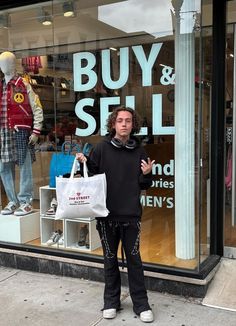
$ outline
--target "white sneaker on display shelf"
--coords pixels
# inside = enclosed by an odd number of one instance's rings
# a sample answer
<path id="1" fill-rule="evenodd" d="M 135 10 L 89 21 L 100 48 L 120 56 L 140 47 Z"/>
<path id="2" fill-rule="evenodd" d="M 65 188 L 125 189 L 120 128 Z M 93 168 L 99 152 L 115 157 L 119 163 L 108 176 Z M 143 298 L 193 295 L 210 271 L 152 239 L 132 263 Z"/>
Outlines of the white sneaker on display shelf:
<path id="1" fill-rule="evenodd" d="M 61 230 L 57 230 L 53 232 L 50 237 L 46 243 L 49 246 L 53 245 L 58 243 L 60 245 L 59 241 L 60 241 L 61 238 L 63 238 L 63 234 Z M 61 242 L 62 244 L 62 239 Z M 64 244 L 64 241 L 63 242 Z"/>
<path id="2" fill-rule="evenodd" d="M 20 207 L 15 210 L 14 213 L 15 216 L 23 216 L 31 213 L 32 211 L 33 213 L 33 208 L 31 204 L 27 203 L 24 203 L 20 205 Z"/>
<path id="3" fill-rule="evenodd" d="M 64 245 L 64 236 L 62 233 L 58 241 L 59 246 L 60 245 Z"/>
<path id="4" fill-rule="evenodd" d="M 55 215 L 58 203 L 57 202 L 56 198 L 54 198 L 51 200 L 50 207 L 46 212 L 45 215 L 51 216 Z"/>
<path id="5" fill-rule="evenodd" d="M 1 210 L 1 214 L 4 215 L 8 215 L 13 214 L 15 210 L 16 210 L 18 206 L 14 203 L 13 202 L 9 202 L 5 207 L 5 208 Z"/>

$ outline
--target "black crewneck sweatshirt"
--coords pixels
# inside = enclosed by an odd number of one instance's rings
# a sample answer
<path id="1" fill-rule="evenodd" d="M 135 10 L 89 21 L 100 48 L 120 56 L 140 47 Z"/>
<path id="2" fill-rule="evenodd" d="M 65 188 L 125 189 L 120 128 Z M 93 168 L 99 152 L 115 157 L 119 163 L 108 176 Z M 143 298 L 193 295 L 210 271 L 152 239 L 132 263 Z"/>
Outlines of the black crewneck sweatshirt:
<path id="1" fill-rule="evenodd" d="M 113 145 L 110 137 L 106 137 L 101 143 L 97 144 L 88 159 L 87 164 L 89 171 L 94 174 L 105 173 L 107 182 L 107 207 L 110 213 L 107 218 L 100 218 L 98 219 L 120 221 L 131 221 L 134 219 L 141 219 L 142 211 L 142 207 L 140 201 L 140 195 L 141 191 L 149 188 L 152 182 L 151 173 L 147 175 L 143 175 L 141 168 L 141 159 L 147 160 L 147 154 L 143 147 L 141 147 L 137 139 L 135 138 L 137 146 L 132 149 L 128 149 L 125 147 L 118 148 Z"/>

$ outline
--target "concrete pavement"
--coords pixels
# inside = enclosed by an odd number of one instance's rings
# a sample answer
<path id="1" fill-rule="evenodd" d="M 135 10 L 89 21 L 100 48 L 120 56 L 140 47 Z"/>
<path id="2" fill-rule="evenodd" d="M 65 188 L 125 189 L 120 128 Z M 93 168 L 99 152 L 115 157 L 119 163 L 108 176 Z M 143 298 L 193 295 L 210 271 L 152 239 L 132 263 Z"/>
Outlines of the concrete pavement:
<path id="1" fill-rule="evenodd" d="M 4 267 L 0 267 L 0 326 L 96 326 L 94 325 L 103 326 L 109 325 L 114 326 L 123 326 L 144 325 L 132 311 L 132 305 L 127 287 L 122 289 L 122 311 L 118 313 L 117 318 L 113 320 L 104 320 L 101 314 L 103 290 L 103 284 L 86 280 L 18 270 Z M 201 305 L 201 299 L 185 298 L 178 296 L 148 291 L 149 298 L 155 317 L 155 321 L 149 325 L 170 326 L 221 326 L 225 325 L 230 326 L 236 326 L 236 312 L 219 309 L 211 308 Z"/>

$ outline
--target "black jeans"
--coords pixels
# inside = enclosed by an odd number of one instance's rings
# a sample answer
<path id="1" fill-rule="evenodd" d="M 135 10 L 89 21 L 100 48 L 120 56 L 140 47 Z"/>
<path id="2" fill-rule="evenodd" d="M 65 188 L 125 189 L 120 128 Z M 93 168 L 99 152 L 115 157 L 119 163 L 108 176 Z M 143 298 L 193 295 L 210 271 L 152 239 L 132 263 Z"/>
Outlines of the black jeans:
<path id="1" fill-rule="evenodd" d="M 118 265 L 117 253 L 120 240 L 122 243 L 127 261 L 128 277 L 130 294 L 133 304 L 133 309 L 136 314 L 140 314 L 142 312 L 150 309 L 148 302 L 147 292 L 145 286 L 143 268 L 139 250 L 140 236 L 140 221 L 136 220 L 133 222 L 129 222 L 99 221 L 97 223 L 97 229 L 99 233 L 103 249 L 104 259 L 105 284 L 104 295 L 104 309 L 114 308 L 119 309 L 120 305 L 121 283 L 120 273 Z"/>

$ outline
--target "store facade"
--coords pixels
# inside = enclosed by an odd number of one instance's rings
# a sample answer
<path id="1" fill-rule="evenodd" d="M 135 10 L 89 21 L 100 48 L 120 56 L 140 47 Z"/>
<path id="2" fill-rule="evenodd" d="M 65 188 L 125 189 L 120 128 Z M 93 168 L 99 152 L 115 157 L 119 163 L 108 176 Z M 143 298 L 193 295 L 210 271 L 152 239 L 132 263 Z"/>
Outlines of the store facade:
<path id="1" fill-rule="evenodd" d="M 219 105 L 214 96 L 221 96 L 223 102 L 225 94 L 218 82 L 224 71 L 225 63 L 219 67 L 220 57 L 214 57 L 214 47 L 220 47 L 214 40 L 223 30 L 215 27 L 219 10 L 227 7 L 212 1 L 158 1 L 152 0 L 104 1 L 24 1 L 18 3 L 4 0 L 0 6 L 0 52 L 9 51 L 15 54 L 18 74 L 24 77 L 38 95 L 43 108 L 43 125 L 39 139 L 35 147 L 36 160 L 33 164 L 34 194 L 32 203 L 34 212 L 21 217 L 1 215 L 0 239 L 2 250 L 13 250 L 53 257 L 54 264 L 63 257 L 79 261 L 88 268 L 102 262 L 102 253 L 94 219 L 73 219 L 55 220 L 54 212 L 56 200 L 55 188 L 50 179 L 50 167 L 53 157 L 63 149 L 68 150 L 73 143 L 72 156 L 77 149 L 88 153 L 106 134 L 106 119 L 114 107 L 124 105 L 137 110 L 142 120 L 142 127 L 138 137 L 151 158 L 155 160 L 152 187 L 141 196 L 141 203 L 143 207 L 141 245 L 141 253 L 147 275 L 170 275 L 199 280 L 204 289 L 199 291 L 195 289 L 195 295 L 202 295 L 208 286 L 204 281 L 217 264 L 222 255 L 224 232 L 218 228 L 224 223 L 224 191 L 224 154 L 220 159 L 216 151 L 224 140 L 222 121 L 213 109 Z M 8 201 L 3 185 L 0 201 L 3 209 Z M 19 187 L 19 172 L 16 166 L 16 187 Z M 154 280 L 148 288 L 159 289 Z M 215 205 L 222 196 L 222 206 Z M 214 184 L 223 186 L 220 191 Z M 212 161 L 215 156 L 218 163 Z M 221 129 L 216 129 L 217 123 Z"/>

